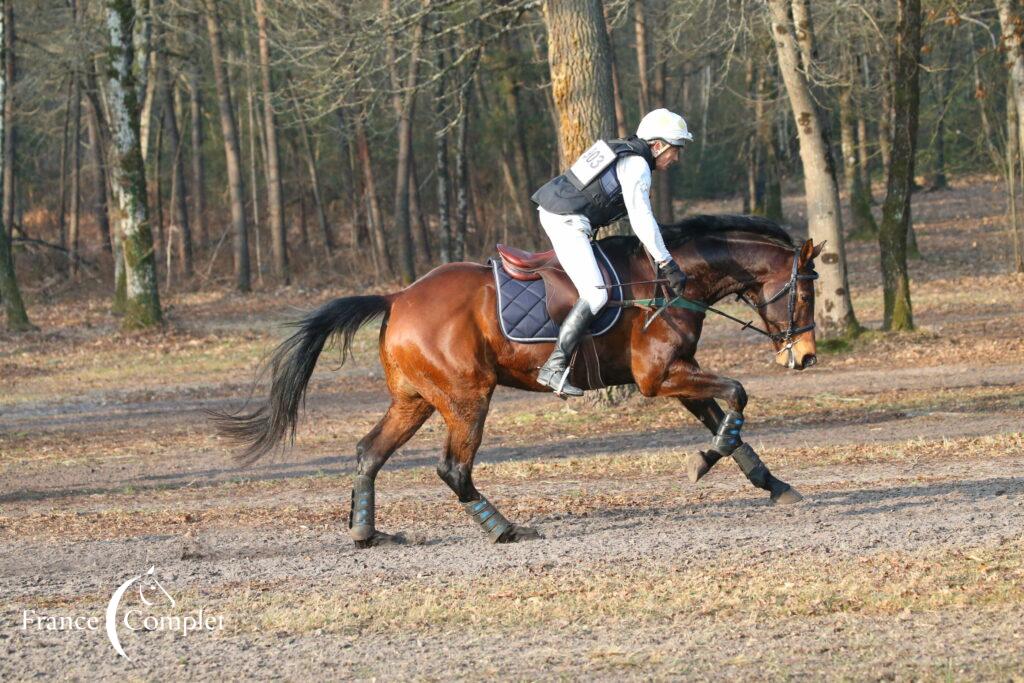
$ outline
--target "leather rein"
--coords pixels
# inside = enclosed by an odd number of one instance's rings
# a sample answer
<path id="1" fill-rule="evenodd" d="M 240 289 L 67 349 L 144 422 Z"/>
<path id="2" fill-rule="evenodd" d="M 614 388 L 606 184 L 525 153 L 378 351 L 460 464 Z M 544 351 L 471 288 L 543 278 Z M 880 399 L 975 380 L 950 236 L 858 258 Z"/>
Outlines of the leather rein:
<path id="1" fill-rule="evenodd" d="M 670 299 L 660 297 L 645 299 L 624 300 L 610 304 L 623 307 L 632 306 L 657 308 L 645 321 L 644 330 L 663 312 L 669 308 L 683 308 L 700 312 L 711 312 L 742 325 L 741 330 L 749 329 L 762 335 L 775 342 L 783 344 L 783 349 L 778 352 L 788 351 L 790 355 L 790 362 L 793 362 L 792 346 L 795 336 L 814 329 L 816 325 L 813 321 L 808 325 L 797 327 L 795 317 L 796 311 L 797 285 L 800 280 L 816 280 L 818 276 L 817 272 L 799 274 L 799 251 L 794 251 L 792 270 L 790 280 L 776 293 L 760 303 L 754 303 L 742 292 L 736 295 L 737 300 L 746 304 L 755 310 L 759 310 L 779 300 L 788 293 L 788 326 L 785 331 L 774 333 L 756 326 L 752 320 L 744 321 L 710 305 L 681 297 Z M 645 281 L 645 283 L 664 283 L 664 280 Z M 639 282 L 623 283 L 623 285 L 643 284 Z"/>

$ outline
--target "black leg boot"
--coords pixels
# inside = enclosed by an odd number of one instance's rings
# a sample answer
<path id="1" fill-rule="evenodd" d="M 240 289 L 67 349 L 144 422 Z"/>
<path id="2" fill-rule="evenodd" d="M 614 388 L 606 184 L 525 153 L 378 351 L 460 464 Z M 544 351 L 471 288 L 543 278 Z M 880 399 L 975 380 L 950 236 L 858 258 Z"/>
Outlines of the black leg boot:
<path id="1" fill-rule="evenodd" d="M 586 301 L 580 299 L 573 307 L 561 325 L 558 338 L 553 352 L 539 372 L 537 380 L 539 384 L 552 388 L 559 396 L 582 396 L 584 391 L 568 382 L 568 361 L 576 347 L 589 330 L 590 325 L 595 317 Z"/>

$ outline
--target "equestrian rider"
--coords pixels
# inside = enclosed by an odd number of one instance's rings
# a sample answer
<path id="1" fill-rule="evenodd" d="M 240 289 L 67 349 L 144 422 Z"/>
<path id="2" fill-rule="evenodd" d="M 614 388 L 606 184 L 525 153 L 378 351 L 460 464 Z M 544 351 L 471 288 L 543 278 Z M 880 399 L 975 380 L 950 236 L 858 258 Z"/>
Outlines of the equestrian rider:
<path id="1" fill-rule="evenodd" d="M 644 116 L 638 127 L 636 136 L 597 142 L 582 155 L 570 169 L 542 186 L 531 198 L 537 204 L 540 221 L 552 244 L 561 265 L 581 296 L 562 323 L 554 350 L 539 372 L 538 382 L 562 396 L 582 396 L 584 391 L 567 381 L 569 359 L 598 313 L 609 299 L 590 241 L 595 230 L 628 215 L 633 231 L 658 265 L 661 278 L 666 279 L 672 296 L 681 296 L 685 287 L 686 277 L 665 246 L 650 203 L 651 171 L 667 169 L 677 160 L 681 149 L 692 137 L 683 118 L 665 109 L 657 109 Z"/>

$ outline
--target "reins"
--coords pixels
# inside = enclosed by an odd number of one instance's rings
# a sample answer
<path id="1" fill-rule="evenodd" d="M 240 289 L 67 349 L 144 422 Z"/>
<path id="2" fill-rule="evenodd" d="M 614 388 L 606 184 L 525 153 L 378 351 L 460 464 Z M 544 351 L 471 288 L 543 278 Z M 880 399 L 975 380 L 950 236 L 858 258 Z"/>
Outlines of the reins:
<path id="1" fill-rule="evenodd" d="M 758 310 L 777 301 L 788 293 L 788 328 L 783 332 L 773 333 L 754 324 L 753 320 L 745 321 L 703 302 L 687 299 L 681 296 L 670 299 L 659 297 L 618 301 L 608 304 L 620 307 L 628 307 L 655 308 L 654 312 L 649 315 L 644 325 L 644 330 L 663 312 L 669 308 L 681 308 L 703 313 L 711 312 L 741 325 L 741 331 L 749 329 L 783 345 L 790 355 L 790 364 L 794 362 L 792 350 L 794 337 L 815 328 L 815 322 L 801 327 L 796 327 L 795 315 L 796 311 L 797 285 L 800 280 L 814 280 L 818 278 L 818 273 L 799 274 L 799 251 L 795 250 L 790 280 L 776 293 L 759 304 L 752 303 L 743 293 L 737 294 L 737 300 L 742 301 L 753 309 Z M 622 283 L 624 285 L 663 283 L 668 281 L 657 280 Z"/>

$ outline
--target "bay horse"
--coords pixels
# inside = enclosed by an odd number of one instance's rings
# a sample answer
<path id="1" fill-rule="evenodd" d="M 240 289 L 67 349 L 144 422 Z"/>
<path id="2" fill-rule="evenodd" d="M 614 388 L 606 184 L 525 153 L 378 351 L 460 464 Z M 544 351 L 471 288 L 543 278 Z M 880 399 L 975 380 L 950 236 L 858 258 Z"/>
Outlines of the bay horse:
<path id="1" fill-rule="evenodd" d="M 269 398 L 253 410 L 235 415 L 214 413 L 219 432 L 248 448 L 234 457 L 247 465 L 288 441 L 294 441 L 299 411 L 317 360 L 329 339 L 339 336 L 343 363 L 355 333 L 363 325 L 380 318 L 379 351 L 391 402 L 384 416 L 356 446 L 357 470 L 353 482 L 349 529 L 356 546 L 365 547 L 402 541 L 375 528 L 375 477 L 391 455 L 411 438 L 437 409 L 449 430 L 436 472 L 494 542 L 512 542 L 539 536 L 538 531 L 509 522 L 473 485 L 472 470 L 494 389 L 498 384 L 530 391 L 551 391 L 535 382 L 538 370 L 552 349 L 551 343 L 516 343 L 504 337 L 497 317 L 496 286 L 490 266 L 462 262 L 441 265 L 398 293 L 342 297 L 326 303 L 295 325 L 298 329 L 273 352 L 267 364 L 271 379 Z M 799 370 L 815 363 L 813 261 L 823 247 L 808 240 L 798 248 L 783 228 L 765 219 L 742 216 L 697 216 L 661 228 L 666 245 L 688 276 L 685 297 L 709 306 L 731 294 L 749 303 L 760 316 L 780 364 Z M 691 481 L 698 481 L 721 457 L 731 455 L 754 486 L 769 491 L 773 503 L 794 503 L 802 497 L 789 485 L 773 476 L 750 446 L 740 438 L 747 395 L 740 382 L 703 370 L 694 358 L 706 314 L 685 308 L 668 307 L 645 328 L 645 311 L 626 307 L 612 330 L 592 340 L 605 386 L 635 384 L 645 397 L 674 397 L 714 435 L 710 450 L 690 455 L 685 466 Z M 599 242 L 620 276 L 627 301 L 656 295 L 654 267 L 636 237 L 613 236 Z"/>

